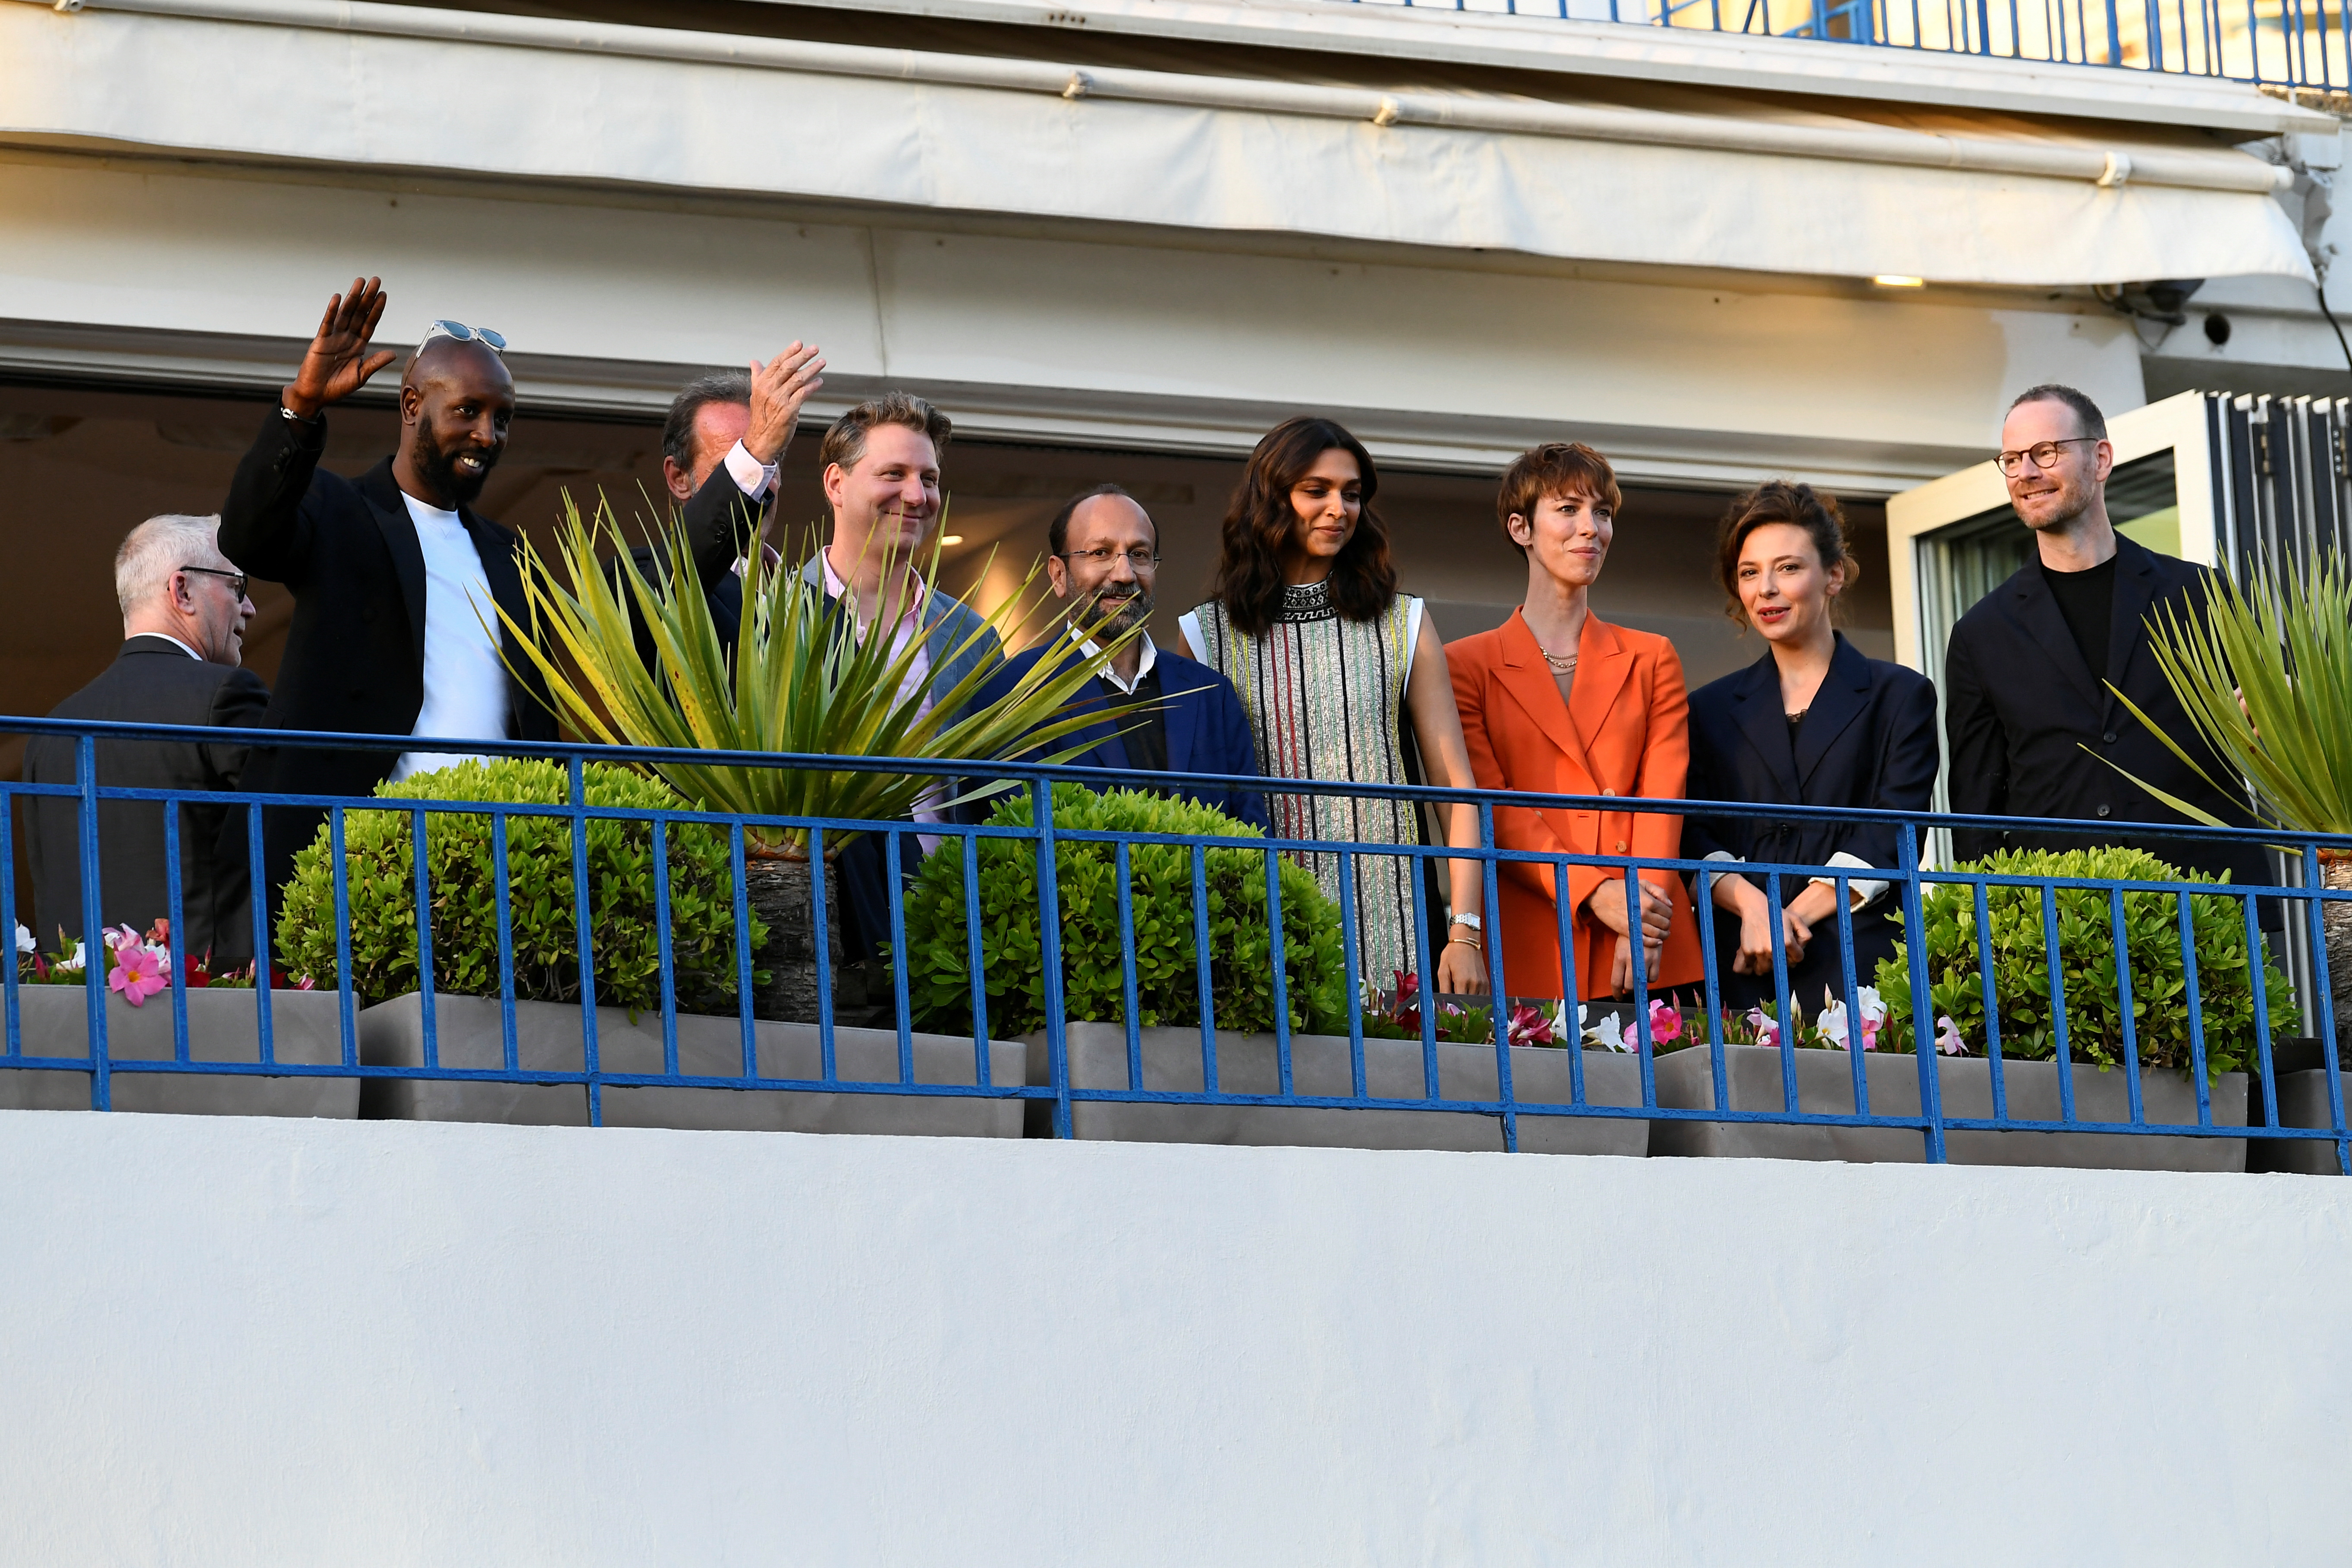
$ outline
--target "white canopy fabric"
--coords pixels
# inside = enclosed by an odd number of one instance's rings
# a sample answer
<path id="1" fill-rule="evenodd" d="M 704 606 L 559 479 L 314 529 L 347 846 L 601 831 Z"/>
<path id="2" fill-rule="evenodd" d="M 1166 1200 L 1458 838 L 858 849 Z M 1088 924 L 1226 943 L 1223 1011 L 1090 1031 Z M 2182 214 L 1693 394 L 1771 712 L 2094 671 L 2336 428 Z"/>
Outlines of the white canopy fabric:
<path id="1" fill-rule="evenodd" d="M 857 203 L 1071 223 L 1300 236 L 1596 261 L 2002 285 L 2062 285 L 2266 274 L 2312 278 L 2302 243 L 2272 194 L 2283 174 L 2257 159 L 2153 129 L 2133 141 L 2019 132 L 1954 137 L 1810 111 L 1734 107 L 1704 113 L 1058 65 L 320 0 L 95 0 L 79 13 L 0 3 L 0 135 L 228 158 Z"/>

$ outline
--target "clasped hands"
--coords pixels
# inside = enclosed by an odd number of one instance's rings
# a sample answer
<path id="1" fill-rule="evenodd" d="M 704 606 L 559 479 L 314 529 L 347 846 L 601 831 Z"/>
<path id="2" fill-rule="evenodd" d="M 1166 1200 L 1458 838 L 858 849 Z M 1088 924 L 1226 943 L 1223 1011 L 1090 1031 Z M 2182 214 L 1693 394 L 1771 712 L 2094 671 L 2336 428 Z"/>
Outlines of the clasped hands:
<path id="1" fill-rule="evenodd" d="M 1770 909 L 1767 895 L 1745 877 L 1728 876 L 1723 880 L 1738 885 L 1732 889 L 1740 921 L 1739 946 L 1732 963 L 1733 973 L 1745 975 L 1769 975 L 1773 967 Z M 1814 926 L 1833 914 L 1836 895 L 1833 883 L 1820 881 L 1811 883 L 1795 897 L 1783 903 L 1781 910 L 1782 944 L 1787 963 L 1792 966 L 1803 961 Z"/>
<path id="2" fill-rule="evenodd" d="M 1612 876 L 1585 900 L 1584 910 L 1618 935 L 1612 964 L 1612 992 L 1621 994 L 1631 992 L 1633 983 L 1632 935 L 1625 879 Z M 1671 931 L 1674 910 L 1667 891 L 1644 879 L 1639 881 L 1644 974 L 1654 980 L 1662 962 L 1664 945 Z"/>

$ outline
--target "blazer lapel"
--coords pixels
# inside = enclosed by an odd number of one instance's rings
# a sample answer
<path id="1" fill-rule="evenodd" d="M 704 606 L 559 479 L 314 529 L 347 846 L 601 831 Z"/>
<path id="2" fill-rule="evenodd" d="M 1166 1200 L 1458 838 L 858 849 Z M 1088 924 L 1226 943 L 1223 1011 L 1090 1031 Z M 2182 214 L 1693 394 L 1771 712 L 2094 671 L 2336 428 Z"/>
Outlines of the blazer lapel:
<path id="1" fill-rule="evenodd" d="M 1569 710 L 1580 742 L 1579 761 L 1583 761 L 1582 742 L 1601 732 L 1631 673 L 1633 658 L 1613 627 L 1589 612 L 1580 642 L 1580 655 Z M 1587 762 L 1588 774 L 1600 781 Z"/>
<path id="2" fill-rule="evenodd" d="M 357 480 L 355 488 L 367 502 L 392 556 L 396 577 L 405 602 L 414 643 L 421 659 L 425 640 L 427 594 L 424 559 L 414 522 L 392 473 L 392 458 L 385 459 Z"/>
<path id="3" fill-rule="evenodd" d="M 2155 553 L 2125 536 L 2118 535 L 2107 669 L 2103 678 L 2118 688 L 2124 687 L 2135 653 L 2149 640 L 2144 623 L 2159 591 L 2159 574 Z M 2103 688 L 2099 692 L 2102 711 L 2111 717 L 2121 706 L 2115 695 Z"/>
<path id="4" fill-rule="evenodd" d="M 1797 765 L 1792 751 L 1788 722 L 1780 699 L 1777 662 L 1769 651 L 1748 668 L 1733 696 L 1736 720 L 1744 736 L 1766 764 L 1767 770 L 1792 803 L 1800 797 Z"/>
<path id="5" fill-rule="evenodd" d="M 1192 764 L 1202 703 L 1198 689 L 1211 684 L 1205 668 L 1179 662 L 1165 650 L 1156 650 L 1155 668 L 1161 694 L 1161 711 L 1166 731 L 1169 772 L 1181 773 L 1194 771 Z"/>
<path id="6" fill-rule="evenodd" d="M 2030 562 L 2011 578 L 2007 590 L 2011 612 L 2042 648 L 2051 663 L 2053 672 L 2063 675 L 2095 712 L 2104 709 L 2100 691 L 2049 589 L 2037 562 Z"/>
<path id="7" fill-rule="evenodd" d="M 1517 609 L 1502 628 L 1502 661 L 1497 668 L 1497 678 L 1557 748 L 1576 765 L 1591 787 L 1593 778 L 1584 746 L 1537 641 Z M 1582 697 L 1583 656 L 1580 652 L 1576 696 Z M 1590 648 L 1593 621 L 1588 615 L 1585 639 L 1580 647 Z"/>
<path id="8" fill-rule="evenodd" d="M 1865 710 L 1872 679 L 1868 659 L 1840 633 L 1835 637 L 1832 663 L 1807 711 L 1807 717 L 1793 740 L 1793 757 L 1796 777 L 1801 790 L 1845 729 Z"/>

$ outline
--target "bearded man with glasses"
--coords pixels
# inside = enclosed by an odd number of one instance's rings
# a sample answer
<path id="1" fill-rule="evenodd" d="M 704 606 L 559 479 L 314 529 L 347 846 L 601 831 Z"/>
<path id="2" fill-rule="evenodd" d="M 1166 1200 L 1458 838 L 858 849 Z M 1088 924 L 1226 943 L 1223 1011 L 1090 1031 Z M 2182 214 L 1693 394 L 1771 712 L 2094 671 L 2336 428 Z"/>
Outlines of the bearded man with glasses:
<path id="1" fill-rule="evenodd" d="M 2130 714 L 2117 689 L 2218 779 L 2228 770 L 2201 745 L 2158 663 L 2147 631 L 2150 616 L 2201 616 L 2210 585 L 2207 569 L 2151 551 L 2114 529 L 2104 493 L 2115 459 L 2101 411 L 2079 390 L 2050 384 L 2024 391 L 2009 409 L 1997 458 L 2015 513 L 2034 536 L 2035 557 L 1960 617 L 1950 637 L 1946 665 L 1950 808 L 1974 816 L 2079 819 L 2101 826 L 2078 836 L 2000 830 L 1955 833 L 1955 849 L 1967 859 L 2000 848 L 2135 845 L 2174 865 L 2260 885 L 2273 880 L 2258 847 L 2138 837 L 2116 830 L 2124 824 L 2187 821 L 2123 775 L 2126 772 L 2231 822 L 2248 822 L 2242 804 L 2218 792 Z"/>
<path id="2" fill-rule="evenodd" d="M 1108 668 L 1070 704 L 1070 711 L 1100 712 L 1100 721 L 1055 742 L 1050 751 L 1086 745 L 1067 764 L 1138 773 L 1133 787 L 1157 790 L 1202 802 L 1265 830 L 1270 825 L 1263 793 L 1213 784 L 1177 784 L 1166 774 L 1258 775 L 1260 771 L 1245 712 L 1230 681 L 1223 674 L 1151 641 L 1148 632 L 1140 632 L 1112 654 Z M 1156 526 L 1141 506 L 1119 486 L 1104 483 L 1070 499 L 1049 523 L 1047 573 L 1053 593 L 1070 606 L 1065 633 L 1090 655 L 1150 620 L 1160 557 Z M 1045 651 L 1034 647 L 1004 663 L 981 698 L 992 702 L 1012 689 Z"/>
<path id="3" fill-rule="evenodd" d="M 295 607 L 265 728 L 458 740 L 554 741 L 558 728 L 542 681 L 498 612 L 528 625 L 516 535 L 472 509 L 507 445 L 516 398 L 500 334 L 451 321 L 433 321 L 404 366 L 399 394 L 398 450 L 356 479 L 320 469 L 329 406 L 349 396 L 400 356 L 371 346 L 388 299 L 372 277 L 332 298 L 298 371 L 236 470 L 222 515 L 219 547 L 242 570 L 290 589 Z M 262 749 L 247 763 L 246 787 L 257 792 L 362 797 L 382 782 L 464 760 L 462 752 Z M 284 886 L 294 857 L 325 818 L 321 809 L 276 807 L 265 812 L 265 864 L 271 889 Z"/>

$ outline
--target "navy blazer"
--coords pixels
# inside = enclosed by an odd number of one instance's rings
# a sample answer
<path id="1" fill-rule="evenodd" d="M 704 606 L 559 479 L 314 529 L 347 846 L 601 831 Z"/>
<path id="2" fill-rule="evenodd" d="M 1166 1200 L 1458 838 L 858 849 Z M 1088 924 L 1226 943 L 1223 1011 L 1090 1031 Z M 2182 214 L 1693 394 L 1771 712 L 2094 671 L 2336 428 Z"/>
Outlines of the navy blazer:
<path id="1" fill-rule="evenodd" d="M 2105 682 L 2112 682 L 2218 780 L 2229 781 L 2232 772 L 2202 744 L 2156 659 L 2145 621 L 2162 609 L 2177 617 L 2201 616 L 2210 577 L 2207 570 L 2118 536 L 2107 670 L 2094 678 L 2037 563 L 2030 562 L 1962 616 L 1950 637 L 1947 658 L 1947 722 L 1952 764 L 1948 793 L 1953 812 L 1977 816 L 2074 818 L 2104 825 L 2094 832 L 2065 836 L 1990 831 L 1955 833 L 1955 847 L 1967 859 L 2000 848 L 2137 844 L 2168 863 L 2261 886 L 2273 879 L 2263 852 L 2255 846 L 2209 845 L 2120 835 L 2104 824 L 2179 822 L 2185 819 L 2124 776 L 2123 770 L 2231 823 L 2249 822 L 2242 804 L 2205 783 L 2141 724 Z"/>
<path id="2" fill-rule="evenodd" d="M 1689 799 L 1925 812 L 1928 810 L 1938 762 L 1936 692 L 1928 679 L 1905 667 L 1867 658 L 1840 634 L 1830 667 L 1793 741 L 1782 704 L 1778 668 L 1769 651 L 1752 665 L 1699 689 L 1690 696 L 1690 764 L 1685 794 Z M 1741 858 L 1823 867 L 1841 851 L 1878 868 L 1894 868 L 1902 856 L 1894 825 L 1838 824 L 1693 815 L 1685 818 L 1683 854 L 1695 860 L 1720 849 Z M 1799 889 L 1784 883 L 1784 898 Z"/>
<path id="3" fill-rule="evenodd" d="M 1246 714 L 1230 680 L 1212 668 L 1159 645 L 1154 667 L 1161 689 L 1170 773 L 1260 775 L 1260 770 Z M 1130 771 L 1132 766 L 1122 737 L 1098 687 L 1090 684 L 1066 706 L 1066 712 L 1097 711 L 1103 719 L 1051 744 L 1052 752 L 1084 743 L 1087 750 L 1066 760 L 1067 765 Z M 1272 831 L 1265 799 L 1262 792 L 1219 787 L 1188 788 L 1139 779 L 1139 787 L 1170 787 L 1185 798 L 1219 809 L 1264 831 Z M 982 702 L 1000 700 L 1044 654 L 1042 645 L 1006 661 L 982 688 Z"/>

